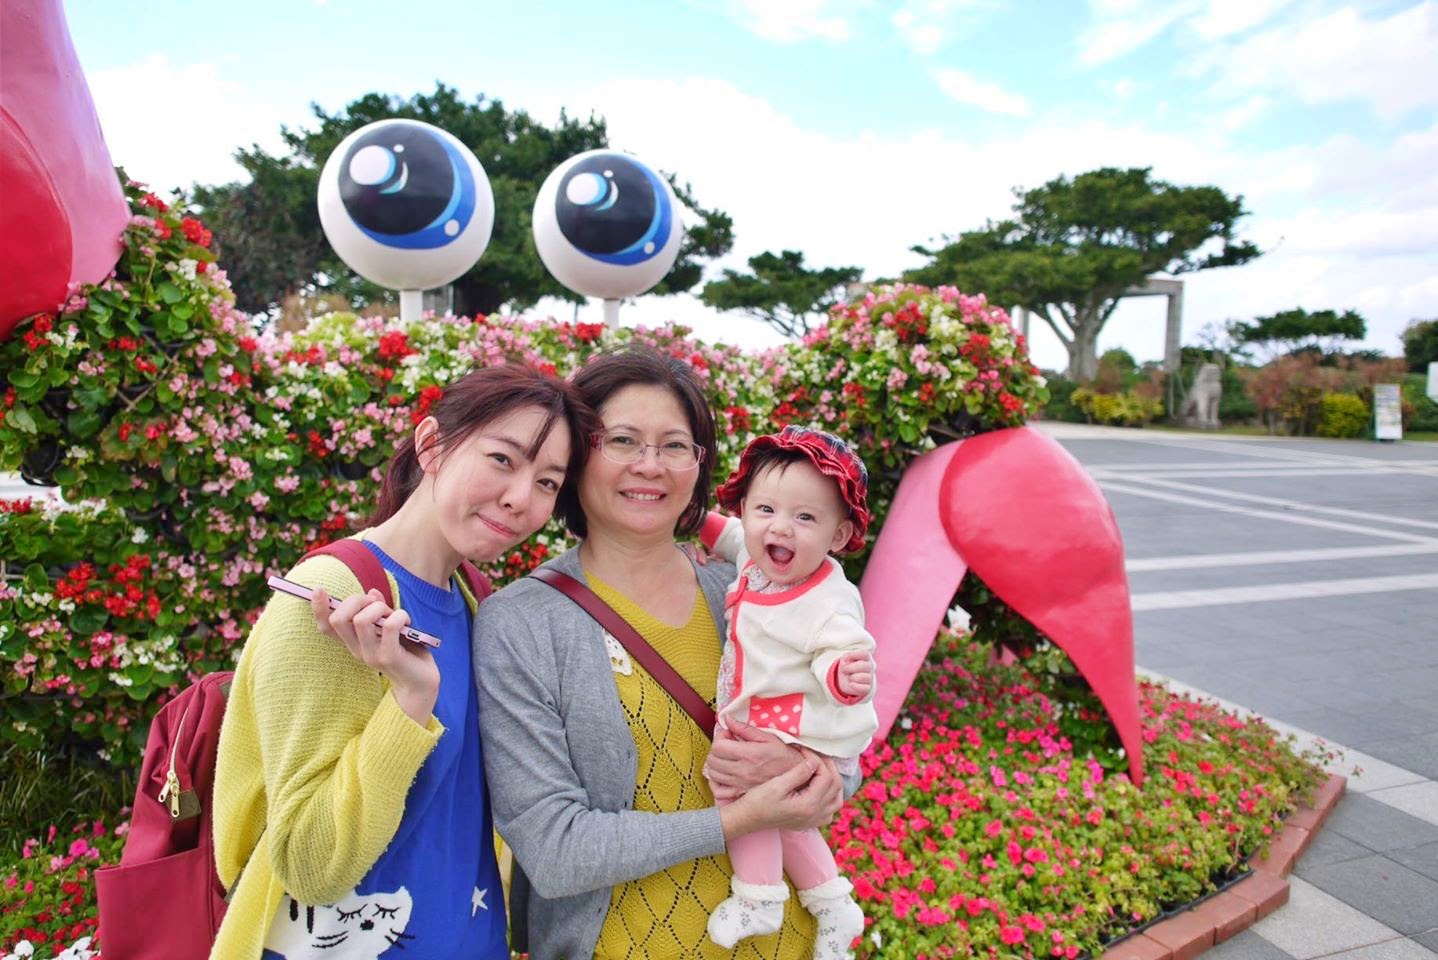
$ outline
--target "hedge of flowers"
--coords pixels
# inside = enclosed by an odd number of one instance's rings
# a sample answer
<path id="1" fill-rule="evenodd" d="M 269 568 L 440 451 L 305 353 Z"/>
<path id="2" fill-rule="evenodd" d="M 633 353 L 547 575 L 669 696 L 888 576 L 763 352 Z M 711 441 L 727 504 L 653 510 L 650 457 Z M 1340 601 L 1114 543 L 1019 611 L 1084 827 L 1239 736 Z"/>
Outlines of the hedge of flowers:
<path id="1" fill-rule="evenodd" d="M 0 348 L 6 382 L 0 408 L 0 466 L 59 486 L 66 501 L 1 505 L 0 659 L 12 664 L 0 681 L 0 737 L 26 745 L 93 744 L 118 765 L 134 764 L 148 717 L 167 693 L 197 674 L 231 666 L 243 636 L 267 598 L 266 575 L 285 570 L 308 549 L 361 527 L 392 444 L 421 418 L 444 384 L 478 364 L 516 361 L 569 372 L 598 350 L 626 342 L 643 342 L 688 360 L 706 385 L 722 424 L 718 479 L 725 476 L 745 443 L 774 424 L 807 419 L 854 438 L 869 462 L 889 468 L 875 487 L 879 515 L 905 459 L 932 446 L 935 431 L 964 433 L 1022 423 L 1043 398 L 1042 383 L 1001 311 L 955 290 L 900 287 L 876 291 L 805 342 L 760 355 L 694 341 L 683 328 L 610 332 L 599 326 L 508 317 L 440 318 L 409 324 L 342 313 L 320 317 L 301 334 L 275 334 L 234 310 L 228 282 L 209 252 L 210 232 L 198 221 L 132 183 L 133 216 L 115 276 L 72 297 L 59 315 L 34 317 Z M 563 533 L 550 528 L 490 570 L 500 582 L 529 569 L 559 545 Z"/>
<path id="2" fill-rule="evenodd" d="M 1057 703 L 1041 691 L 1041 678 L 1021 665 L 998 665 L 989 646 L 947 631 L 940 639 L 890 738 L 861 757 L 865 784 L 832 824 L 829 840 L 869 919 L 858 957 L 946 958 L 951 957 L 1032 958 L 1098 956 L 1104 945 L 1243 874 L 1247 856 L 1264 848 L 1297 797 L 1318 786 L 1318 769 L 1262 721 L 1242 721 L 1211 703 L 1195 702 L 1148 683 L 1141 686 L 1142 732 L 1152 771 L 1140 792 L 1123 773 L 1111 774 L 1062 734 Z"/>
<path id="3" fill-rule="evenodd" d="M 884 287 L 833 314 L 829 325 L 799 343 L 758 355 L 694 341 L 683 328 L 623 330 L 514 317 L 432 318 L 411 324 L 338 312 L 318 318 L 301 334 L 278 334 L 237 311 L 204 225 L 132 183 L 132 216 L 120 262 L 106 282 L 76 292 L 58 314 L 31 317 L 0 350 L 0 467 L 58 487 L 65 497 L 0 502 L 0 739 L 24 748 L 90 753 L 115 769 L 134 768 L 149 716 L 178 687 L 204 672 L 230 667 L 267 596 L 265 577 L 290 567 L 305 551 L 361 527 L 392 445 L 422 418 L 444 384 L 476 365 L 517 361 L 568 373 L 598 350 L 637 341 L 687 360 L 704 383 L 720 422 L 720 480 L 752 437 L 790 421 L 816 424 L 852 439 L 871 467 L 877 529 L 905 464 L 939 442 L 1026 422 L 1048 394 L 1004 312 L 951 288 Z M 1015 930 L 1064 932 L 1063 950 L 1098 943 L 1123 919 L 1201 888 L 1256 838 L 1246 819 L 1222 858 L 1183 832 L 1190 853 L 1133 853 L 1134 879 L 1115 877 L 1086 918 L 1059 920 L 995 897 L 1012 877 L 988 867 L 960 807 L 1028 842 L 1027 827 L 1054 841 L 1040 853 L 1095 863 L 1095 848 L 1049 834 L 1073 814 L 1095 831 L 1129 829 L 1092 818 L 1093 805 L 1057 804 L 1072 789 L 1110 814 L 1139 804 L 1112 755 L 1108 727 L 1079 690 L 1067 659 L 972 579 L 965 587 L 979 638 L 1023 656 L 1036 673 L 986 675 L 950 650 L 914 694 L 909 726 L 868 756 L 871 787 L 847 809 L 835 832 L 875 919 L 870 953 L 909 957 L 949 943 L 963 910 L 987 896 L 986 919 L 969 925 L 978 954 L 997 944 L 1014 956 Z M 26 898 L 0 916 L 0 952 L 71 940 L 73 957 L 88 956 L 93 913 L 88 870 L 118 857 L 117 832 L 85 827 L 85 850 L 55 834 L 24 848 L 41 856 L 0 877 Z M 1279 757 L 1268 784 L 1232 801 L 1215 784 L 1224 811 L 1262 795 L 1242 815 L 1264 817 L 1286 803 L 1297 762 Z M 550 527 L 489 570 L 499 583 L 521 574 L 564 545 L 563 532 Z M 1100 833 L 1110 864 L 1161 829 L 1150 824 L 1135 835 Z M 1178 867 L 1195 878 L 1186 885 L 1156 875 Z M 954 915 L 947 939 L 938 934 L 940 911 Z M 959 690 L 987 682 L 987 699 Z M 1173 824 L 1148 803 L 1153 824 Z M 1047 807 L 1029 785 L 1044 784 Z"/>

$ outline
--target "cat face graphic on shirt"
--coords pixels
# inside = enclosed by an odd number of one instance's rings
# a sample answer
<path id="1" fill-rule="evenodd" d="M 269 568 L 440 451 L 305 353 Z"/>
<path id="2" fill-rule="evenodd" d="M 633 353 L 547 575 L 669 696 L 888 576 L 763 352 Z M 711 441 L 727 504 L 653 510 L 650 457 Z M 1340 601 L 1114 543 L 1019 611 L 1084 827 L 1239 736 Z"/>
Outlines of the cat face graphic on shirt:
<path id="1" fill-rule="evenodd" d="M 412 913 L 412 900 L 406 888 L 402 887 L 392 893 L 351 894 L 329 906 L 309 906 L 285 896 L 266 938 L 265 949 L 289 960 L 375 960 L 396 945 L 401 949 L 414 936 L 404 933 Z"/>

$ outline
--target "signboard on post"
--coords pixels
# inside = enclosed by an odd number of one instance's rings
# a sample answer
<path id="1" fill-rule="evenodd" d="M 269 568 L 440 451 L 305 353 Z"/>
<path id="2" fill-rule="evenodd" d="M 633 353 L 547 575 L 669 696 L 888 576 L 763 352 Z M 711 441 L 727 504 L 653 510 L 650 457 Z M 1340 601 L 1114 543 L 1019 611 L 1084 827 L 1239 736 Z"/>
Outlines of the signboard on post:
<path id="1" fill-rule="evenodd" d="M 1374 384 L 1374 414 L 1375 440 L 1402 440 L 1401 397 L 1399 384 Z"/>
<path id="2" fill-rule="evenodd" d="M 1428 397 L 1438 403 L 1438 361 L 1431 361 L 1428 366 L 1426 393 Z"/>

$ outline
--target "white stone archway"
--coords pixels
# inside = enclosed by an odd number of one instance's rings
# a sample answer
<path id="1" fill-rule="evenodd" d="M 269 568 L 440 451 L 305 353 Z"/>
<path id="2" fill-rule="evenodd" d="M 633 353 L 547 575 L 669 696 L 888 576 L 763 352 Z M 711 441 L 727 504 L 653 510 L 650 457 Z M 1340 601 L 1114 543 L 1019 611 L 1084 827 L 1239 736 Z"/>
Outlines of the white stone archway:
<path id="1" fill-rule="evenodd" d="M 1161 296 L 1167 297 L 1166 327 L 1163 369 L 1166 373 L 1173 374 L 1179 370 L 1181 341 L 1183 292 L 1184 282 L 1178 279 L 1151 277 L 1143 285 L 1129 288 L 1120 296 L 1125 297 Z M 1014 307 L 1010 313 L 1016 320 L 1020 331 L 1027 340 L 1030 336 L 1031 313 L 1023 307 Z"/>

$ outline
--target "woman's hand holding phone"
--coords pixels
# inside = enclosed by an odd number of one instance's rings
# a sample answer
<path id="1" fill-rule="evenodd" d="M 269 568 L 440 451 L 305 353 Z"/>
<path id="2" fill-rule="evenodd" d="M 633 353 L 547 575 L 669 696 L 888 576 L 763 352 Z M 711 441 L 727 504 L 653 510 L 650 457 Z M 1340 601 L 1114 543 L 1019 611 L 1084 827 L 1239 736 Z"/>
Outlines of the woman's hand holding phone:
<path id="1" fill-rule="evenodd" d="M 438 668 L 428 647 L 401 639 L 401 632 L 411 621 L 404 610 L 393 610 L 381 599 L 377 590 L 356 594 L 341 601 L 331 610 L 331 599 L 323 589 L 315 589 L 310 602 L 317 628 L 323 634 L 341 642 L 356 659 L 376 670 L 389 680 L 396 701 L 403 711 L 421 726 L 428 726 L 437 698 L 440 677 Z"/>

